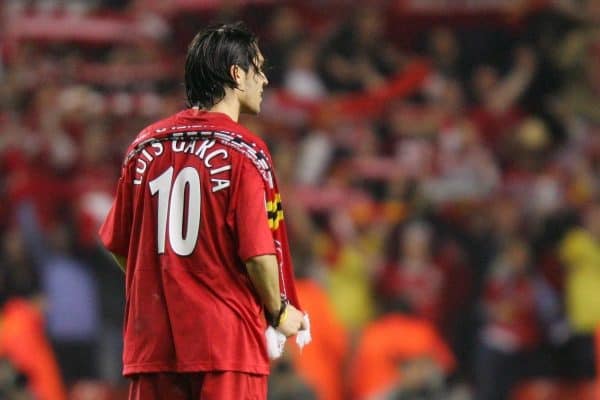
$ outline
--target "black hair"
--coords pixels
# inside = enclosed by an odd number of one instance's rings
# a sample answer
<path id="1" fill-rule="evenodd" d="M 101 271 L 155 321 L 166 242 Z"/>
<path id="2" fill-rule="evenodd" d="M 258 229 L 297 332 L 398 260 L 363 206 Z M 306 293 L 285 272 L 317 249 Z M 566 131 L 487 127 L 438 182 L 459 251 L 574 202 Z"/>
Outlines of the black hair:
<path id="1" fill-rule="evenodd" d="M 237 84 L 230 72 L 231 66 L 236 65 L 246 71 L 251 67 L 260 72 L 260 68 L 257 64 L 259 51 L 256 36 L 241 22 L 214 25 L 198 33 L 191 42 L 188 49 L 185 68 L 185 84 L 187 103 L 189 107 L 197 106 L 201 108 L 208 109 L 223 99 L 225 95 L 225 88 L 236 88 Z"/>

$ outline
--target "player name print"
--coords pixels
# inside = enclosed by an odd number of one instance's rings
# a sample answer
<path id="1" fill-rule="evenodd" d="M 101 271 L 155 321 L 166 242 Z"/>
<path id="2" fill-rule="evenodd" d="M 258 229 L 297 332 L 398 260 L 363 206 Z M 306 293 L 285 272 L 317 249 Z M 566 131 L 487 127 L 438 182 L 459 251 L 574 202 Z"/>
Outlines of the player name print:
<path id="1" fill-rule="evenodd" d="M 209 170 L 210 180 L 212 185 L 211 190 L 213 193 L 230 187 L 230 180 L 225 178 L 222 174 L 232 169 L 231 164 L 215 166 L 215 161 L 219 159 L 224 160 L 229 159 L 229 154 L 226 148 L 212 148 L 216 145 L 216 140 L 172 140 L 164 142 L 154 142 L 140 151 L 139 152 L 135 161 L 135 176 L 133 180 L 133 185 L 141 185 L 146 171 L 151 163 L 165 153 L 165 146 L 170 146 L 172 152 L 192 154 L 202 160 L 204 166 Z"/>

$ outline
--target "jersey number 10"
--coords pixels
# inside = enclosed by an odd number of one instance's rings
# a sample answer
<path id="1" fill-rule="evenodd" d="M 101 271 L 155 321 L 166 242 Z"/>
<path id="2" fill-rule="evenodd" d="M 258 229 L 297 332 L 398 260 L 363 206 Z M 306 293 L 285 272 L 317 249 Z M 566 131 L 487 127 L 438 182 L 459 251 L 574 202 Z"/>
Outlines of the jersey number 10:
<path id="1" fill-rule="evenodd" d="M 191 167 L 186 167 L 181 170 L 173 182 L 173 174 L 174 168 L 171 166 L 155 179 L 149 182 L 150 189 L 152 196 L 158 194 L 157 223 L 157 252 L 164 255 L 166 242 L 167 224 L 168 228 L 169 243 L 173 251 L 180 256 L 187 256 L 193 253 L 198 237 L 200 222 L 200 213 L 201 199 L 200 180 L 197 170 Z M 186 213 L 187 215 L 184 235 L 184 217 Z"/>

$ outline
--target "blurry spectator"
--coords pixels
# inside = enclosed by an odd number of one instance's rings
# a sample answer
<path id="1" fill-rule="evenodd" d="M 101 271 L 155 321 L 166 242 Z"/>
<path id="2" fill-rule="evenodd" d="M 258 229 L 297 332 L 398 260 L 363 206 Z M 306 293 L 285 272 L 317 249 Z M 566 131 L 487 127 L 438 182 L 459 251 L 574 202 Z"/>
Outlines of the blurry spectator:
<path id="1" fill-rule="evenodd" d="M 474 69 L 472 83 L 476 105 L 472 111 L 471 116 L 484 142 L 496 151 L 501 150 L 507 136 L 523 116 L 523 111 L 519 109 L 517 102 L 530 83 L 536 70 L 536 56 L 533 49 L 526 47 L 516 49 L 514 56 L 514 65 L 505 77 L 501 77 L 497 68 L 491 65 L 481 65 Z"/>
<path id="2" fill-rule="evenodd" d="M 574 228 L 568 232 L 561 244 L 560 252 L 566 271 L 565 299 L 567 316 L 575 336 L 569 345 L 570 356 L 568 371 L 575 376 L 588 378 L 595 375 L 594 357 L 596 351 L 593 342 L 593 335 L 600 322 L 600 203 L 596 201 L 588 206 L 582 216 L 582 226 Z"/>
<path id="3" fill-rule="evenodd" d="M 81 141 L 80 149 L 80 155 L 75 178 L 72 184 L 73 200 L 78 224 L 79 244 L 86 248 L 96 244 L 96 233 L 101 223 L 107 215 L 111 205 L 114 191 L 115 168 L 111 166 L 110 152 L 106 145 L 109 141 L 107 133 L 107 127 L 101 124 L 92 124 L 87 130 Z"/>
<path id="4" fill-rule="evenodd" d="M 401 378 L 399 382 L 394 385 L 389 389 L 377 394 L 368 397 L 368 400 L 467 400 L 471 398 L 468 389 L 462 386 L 454 386 L 447 383 L 445 373 L 438 363 L 429 356 L 410 358 L 402 361 L 399 369 Z"/>
<path id="5" fill-rule="evenodd" d="M 121 380 L 122 312 L 124 306 L 123 291 L 123 274 L 114 264 L 112 258 L 97 246 L 97 232 L 101 223 L 109 211 L 114 191 L 115 171 L 111 163 L 108 130 L 104 124 L 92 123 L 81 140 L 81 148 L 80 157 L 71 186 L 74 216 L 76 220 L 78 237 L 75 244 L 82 250 L 83 261 L 94 275 L 100 294 L 100 302 L 101 331 L 97 334 L 98 340 L 96 353 L 98 358 L 98 373 L 103 379 L 115 384 Z"/>
<path id="6" fill-rule="evenodd" d="M 567 129 L 572 140 L 581 143 L 585 143 L 585 139 L 600 127 L 600 112 L 597 106 L 600 100 L 600 29 L 595 35 L 594 41 L 586 44 L 581 59 L 583 65 L 575 70 L 566 82 L 562 95 L 555 103 L 555 110 Z"/>
<path id="7" fill-rule="evenodd" d="M 96 346 L 100 328 L 98 296 L 97 288 L 88 265 L 82 263 L 73 253 L 74 241 L 68 228 L 63 221 L 54 227 L 48 244 L 40 229 L 35 212 L 30 203 L 23 203 L 18 210 L 19 220 L 25 236 L 27 245 L 39 270 L 43 289 L 48 302 L 47 317 L 48 333 L 52 341 L 65 381 L 69 384 L 80 378 L 93 378 L 97 377 Z"/>
<path id="8" fill-rule="evenodd" d="M 351 171 L 353 160 L 362 157 L 369 159 L 377 158 L 378 141 L 373 128 L 367 123 L 363 121 L 354 121 L 351 116 L 343 117 L 335 113 L 333 108 L 325 106 L 316 112 L 313 124 L 313 128 L 302 140 L 296 168 L 296 180 L 303 184 L 316 185 L 324 185 L 332 187 L 342 188 L 353 184 L 360 176 L 360 171 Z"/>
<path id="9" fill-rule="evenodd" d="M 72 134 L 69 134 L 63 127 L 63 122 L 60 114 L 48 107 L 49 102 L 56 101 L 53 97 L 57 95 L 53 90 L 47 93 L 48 98 L 40 99 L 40 107 L 43 107 L 39 112 L 39 127 L 37 127 L 37 132 L 41 137 L 41 142 L 44 146 L 44 154 L 47 158 L 48 166 L 59 173 L 64 173 L 70 170 L 76 161 L 78 150 Z"/>
<path id="10" fill-rule="evenodd" d="M 401 382 L 397 386 L 385 391 L 384 393 L 368 396 L 369 400 L 409 400 L 424 399 L 431 400 L 446 399 L 447 395 L 444 389 L 444 377 L 443 372 L 437 363 L 429 357 L 415 357 L 403 361 L 399 367 L 402 378 Z"/>
<path id="11" fill-rule="evenodd" d="M 295 181 L 300 184 L 317 185 L 323 183 L 325 179 L 325 174 L 333 159 L 335 148 L 335 143 L 332 136 L 335 128 L 335 119 L 331 111 L 326 110 L 322 110 L 317 115 L 312 129 L 304 136 L 300 142 L 295 170 L 296 177 Z"/>
<path id="12" fill-rule="evenodd" d="M 425 106 L 408 101 L 399 101 L 390 105 L 383 129 L 383 133 L 387 140 L 386 151 L 391 151 L 397 163 L 397 167 L 404 177 L 416 179 L 420 182 L 429 178 L 434 174 L 435 160 L 435 141 L 437 133 L 438 123 L 436 116 L 431 115 L 434 111 Z"/>
<path id="13" fill-rule="evenodd" d="M 58 367 L 44 333 L 42 313 L 43 302 L 39 296 L 39 290 L 34 279 L 35 274 L 24 261 L 26 254 L 18 231 L 14 231 L 4 237 L 3 256 L 7 262 L 0 271 L 0 398 L 13 399 L 34 399 L 33 395 L 40 399 L 64 399 L 65 395 L 60 378 Z"/>
<path id="14" fill-rule="evenodd" d="M 94 273 L 100 295 L 100 304 L 101 330 L 98 334 L 97 351 L 99 374 L 103 379 L 112 383 L 117 383 L 121 380 L 122 312 L 124 306 L 123 291 L 123 274 L 114 264 L 112 257 L 97 247 L 96 233 L 110 208 L 114 190 L 115 170 L 112 166 L 107 127 L 98 123 L 92 123 L 88 128 L 86 134 L 82 137 L 80 158 L 71 187 L 73 195 L 72 199 L 78 234 L 76 245 L 83 250 L 84 262 Z"/>
<path id="15" fill-rule="evenodd" d="M 372 317 L 374 309 L 371 280 L 373 267 L 373 260 L 369 258 L 369 253 L 361 249 L 361 236 L 356 227 L 355 222 L 347 210 L 340 209 L 332 213 L 331 220 L 332 239 L 329 250 L 330 258 L 328 263 L 329 271 L 327 283 L 329 295 L 336 314 L 347 329 L 354 333 L 358 332 Z"/>
<path id="16" fill-rule="evenodd" d="M 456 368 L 454 357 L 446 344 L 433 326 L 428 322 L 407 313 L 407 306 L 397 302 L 382 316 L 369 323 L 363 331 L 357 346 L 351 369 L 350 382 L 352 398 L 359 400 L 370 399 L 387 392 L 399 390 L 410 391 L 414 389 L 418 392 L 437 391 L 438 382 L 442 381 Z M 400 309 L 406 310 L 399 314 Z M 386 399 L 394 397 L 382 397 Z"/>
<path id="17" fill-rule="evenodd" d="M 550 135 L 544 122 L 536 118 L 527 118 L 518 124 L 512 138 L 506 140 L 504 159 L 506 165 L 503 178 L 503 190 L 511 195 L 519 205 L 528 222 L 535 226 L 546 217 L 561 209 L 565 200 L 565 189 L 555 161 L 549 157 Z"/>
<path id="18" fill-rule="evenodd" d="M 347 360 L 348 344 L 347 334 L 343 326 L 334 312 L 326 293 L 315 280 L 305 277 L 297 281 L 296 286 L 298 294 L 304 308 L 311 318 L 311 333 L 313 340 L 310 346 L 300 351 L 296 346 L 289 346 L 291 358 L 299 375 L 303 377 L 313 388 L 319 400 L 344 400 L 344 390 L 343 377 L 345 370 L 344 364 Z"/>
<path id="19" fill-rule="evenodd" d="M 69 172 L 77 155 L 77 149 L 74 140 L 63 128 L 61 118 L 62 113 L 55 108 L 59 89 L 56 85 L 48 84 L 31 99 L 32 103 L 29 109 L 29 115 L 11 121 L 9 137 L 6 143 L 6 195 L 13 206 L 24 199 L 29 198 L 34 202 L 38 211 L 41 225 L 46 226 L 57 219 L 58 209 L 68 197 L 68 186 L 63 177 Z M 13 219 L 16 213 L 12 210 Z"/>
<path id="20" fill-rule="evenodd" d="M 8 365 L 2 362 L 2 371 L 9 376 L 0 373 L 0 398 L 20 400 L 20 397 L 11 397 L 5 390 L 12 389 L 16 395 L 24 396 L 24 388 L 35 397 L 23 397 L 23 399 L 54 400 L 66 400 L 66 392 L 60 376 L 59 366 L 45 334 L 41 303 L 33 301 L 29 301 L 22 298 L 13 298 L 3 303 L 0 312 L 0 361 L 5 357 L 14 367 L 22 373 L 26 380 L 14 380 L 14 375 L 7 369 Z"/>
<path id="21" fill-rule="evenodd" d="M 472 263 L 465 250 L 456 240 L 453 235 L 440 234 L 435 247 L 435 261 L 440 267 L 443 272 L 444 282 L 440 295 L 441 303 L 440 321 L 438 327 L 439 331 L 449 343 L 460 364 L 468 367 L 472 348 L 472 332 L 474 323 L 472 314 L 474 308 L 473 299 L 475 290 L 474 275 Z"/>
<path id="22" fill-rule="evenodd" d="M 270 84 L 277 87 L 282 85 L 289 65 L 290 57 L 295 48 L 306 38 L 302 28 L 300 18 L 295 8 L 283 6 L 275 10 L 270 20 L 267 36 L 267 40 L 264 46 L 266 64 L 271 67 L 268 73 Z"/>
<path id="23" fill-rule="evenodd" d="M 33 267 L 21 234 L 17 229 L 11 229 L 2 237 L 2 263 L 0 267 L 0 398 L 13 399 L 33 399 L 32 395 L 41 400 L 66 399 L 57 364 L 45 334 L 44 322 L 42 314 L 45 302 L 41 295 L 37 272 Z"/>
<path id="24" fill-rule="evenodd" d="M 405 301 L 413 311 L 415 316 L 421 317 L 435 324 L 439 324 L 441 319 L 442 303 L 441 295 L 444 284 L 444 276 L 439 266 L 435 263 L 432 251 L 432 228 L 423 221 L 416 221 L 407 224 L 402 230 L 398 241 L 399 257 L 383 267 L 378 279 L 378 285 L 382 300 L 393 304 L 399 300 Z"/>
<path id="25" fill-rule="evenodd" d="M 428 55 L 431 60 L 436 71 L 442 78 L 461 80 L 465 74 L 463 70 L 464 66 L 462 65 L 460 44 L 456 35 L 450 28 L 444 27 L 437 27 L 432 30 L 428 38 Z"/>
<path id="26" fill-rule="evenodd" d="M 467 77 L 466 67 L 461 55 L 461 48 L 459 40 L 456 33 L 450 27 L 436 27 L 428 34 L 426 46 L 426 54 L 431 64 L 431 71 L 428 77 L 424 90 L 425 94 L 434 98 L 438 98 L 444 94 L 450 87 L 456 94 L 456 90 L 462 92 L 462 83 Z M 461 92 L 459 97 L 455 97 L 452 106 L 460 108 L 464 106 Z"/>
<path id="27" fill-rule="evenodd" d="M 312 388 L 297 374 L 288 356 L 284 353 L 283 357 L 275 361 L 271 369 L 271 373 L 269 377 L 268 393 L 267 400 L 315 400 L 319 399 Z"/>
<path id="28" fill-rule="evenodd" d="M 482 269 L 486 275 L 491 266 L 507 243 L 522 232 L 526 231 L 526 227 L 523 220 L 523 212 L 520 208 L 518 203 L 511 195 L 501 194 L 492 199 L 490 204 L 487 205 L 487 226 L 489 238 L 487 238 L 488 246 L 486 250 L 486 257 Z"/>
<path id="29" fill-rule="evenodd" d="M 283 81 L 283 87 L 292 95 L 300 100 L 309 101 L 317 101 L 323 99 L 326 94 L 326 89 L 316 70 L 316 52 L 317 48 L 313 43 L 307 42 L 303 42 L 296 46 L 289 55 L 288 66 L 284 74 Z"/>
<path id="30" fill-rule="evenodd" d="M 525 242 L 515 238 L 506 241 L 488 273 L 483 292 L 483 321 L 479 341 L 475 366 L 476 388 L 476 400 L 506 400 L 511 389 L 517 381 L 533 371 L 527 371 L 536 367 L 536 355 L 534 351 L 540 347 L 543 339 L 541 321 L 538 305 L 535 277 L 532 272 L 532 263 L 530 250 Z"/>
<path id="31" fill-rule="evenodd" d="M 483 198 L 499 185 L 500 173 L 498 166 L 489 149 L 485 147 L 474 126 L 465 116 L 464 91 L 457 80 L 449 80 L 442 84 L 434 104 L 440 114 L 439 129 L 435 160 L 436 176 L 426 182 L 424 189 L 428 198 L 434 202 L 465 201 Z"/>
<path id="32" fill-rule="evenodd" d="M 35 268 L 30 255 L 23 241 L 23 237 L 21 233 L 18 229 L 12 229 L 6 231 L 2 238 L 2 255 L 0 263 L 0 272 L 5 282 L 7 294 L 13 297 L 32 298 L 41 295 L 41 290 L 38 271 Z"/>
<path id="33" fill-rule="evenodd" d="M 353 11 L 351 19 L 336 31 L 322 50 L 320 62 L 320 69 L 326 85 L 332 92 L 366 90 L 383 84 L 386 77 L 398 71 L 401 66 L 401 58 L 398 52 L 383 36 L 385 19 L 380 8 L 373 6 L 361 6 Z"/>
<path id="34" fill-rule="evenodd" d="M 563 36 L 563 40 L 556 54 L 559 66 L 568 71 L 570 76 L 574 78 L 579 69 L 585 61 L 585 54 L 592 44 L 598 40 L 598 23 L 600 20 L 600 3 L 596 0 L 584 0 L 580 1 L 566 0 L 555 2 L 555 9 L 565 16 L 576 22 L 567 34 Z"/>

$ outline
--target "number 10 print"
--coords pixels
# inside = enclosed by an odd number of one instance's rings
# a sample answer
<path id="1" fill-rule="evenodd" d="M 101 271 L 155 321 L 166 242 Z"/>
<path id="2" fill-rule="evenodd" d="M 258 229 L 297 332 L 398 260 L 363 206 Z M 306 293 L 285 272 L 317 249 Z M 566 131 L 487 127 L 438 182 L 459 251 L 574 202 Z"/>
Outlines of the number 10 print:
<path id="1" fill-rule="evenodd" d="M 158 194 L 157 225 L 157 250 L 160 255 L 165 253 L 167 222 L 170 247 L 175 253 L 181 256 L 187 256 L 193 253 L 198 237 L 200 222 L 200 211 L 201 201 L 200 180 L 197 170 L 191 167 L 185 167 L 178 174 L 173 182 L 173 173 L 174 169 L 172 166 L 149 183 L 152 196 Z M 187 218 L 184 235 L 184 217 L 187 204 Z M 188 196 L 186 200 L 186 187 Z"/>

